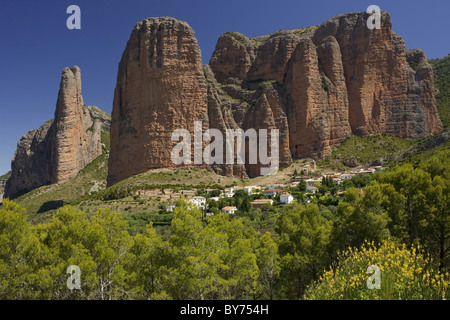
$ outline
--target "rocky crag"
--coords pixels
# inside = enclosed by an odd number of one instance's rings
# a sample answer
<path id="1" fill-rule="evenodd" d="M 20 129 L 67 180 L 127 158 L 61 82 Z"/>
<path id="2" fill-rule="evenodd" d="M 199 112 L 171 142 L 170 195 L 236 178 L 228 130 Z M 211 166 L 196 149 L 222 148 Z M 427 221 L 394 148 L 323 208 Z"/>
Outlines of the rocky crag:
<path id="1" fill-rule="evenodd" d="M 317 159 L 330 155 L 332 149 L 352 134 L 363 136 L 380 133 L 388 133 L 402 138 L 417 139 L 439 132 L 442 128 L 436 107 L 432 68 L 422 50 L 407 50 L 401 37 L 392 31 L 390 15 L 382 11 L 380 29 L 369 30 L 366 25 L 368 13 L 353 13 L 337 16 L 315 27 L 284 31 L 251 39 L 237 32 L 229 32 L 219 38 L 209 65 L 202 65 L 200 52 L 194 32 L 187 23 L 168 17 L 146 19 L 138 23 L 133 30 L 119 65 L 112 118 L 108 184 L 113 184 L 128 177 L 154 168 L 175 167 L 171 159 L 171 150 L 178 142 L 170 141 L 173 130 L 183 128 L 193 132 L 194 121 L 202 121 L 203 129 L 216 128 L 223 132 L 227 129 L 279 129 L 279 153 L 280 165 L 288 164 L 295 158 L 309 157 Z M 259 175 L 261 165 L 247 163 L 240 164 L 211 165 L 212 169 L 220 174 L 244 178 Z"/>
<path id="2" fill-rule="evenodd" d="M 20 139 L 11 165 L 12 171 L 5 188 L 5 197 L 13 197 L 19 194 L 47 184 L 63 183 L 73 177 L 88 164 L 102 153 L 101 142 L 101 127 L 109 129 L 110 120 L 101 113 L 97 107 L 85 107 L 81 92 L 81 72 L 78 66 L 63 69 L 54 119 L 48 121 L 38 129 L 30 131 Z"/>

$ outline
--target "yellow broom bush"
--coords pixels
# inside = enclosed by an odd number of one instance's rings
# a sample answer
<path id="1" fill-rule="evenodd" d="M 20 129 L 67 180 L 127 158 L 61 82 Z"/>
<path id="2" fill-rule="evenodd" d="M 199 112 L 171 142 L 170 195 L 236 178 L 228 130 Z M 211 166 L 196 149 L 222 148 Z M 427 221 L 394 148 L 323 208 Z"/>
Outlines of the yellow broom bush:
<path id="1" fill-rule="evenodd" d="M 335 300 L 339 299 L 358 300 L 439 300 L 446 299 L 449 293 L 449 273 L 441 274 L 436 268 L 428 254 L 424 254 L 420 246 L 414 246 L 409 249 L 404 245 L 398 245 L 390 239 L 377 246 L 373 243 L 366 242 L 360 250 L 352 248 L 340 253 L 334 267 L 324 273 L 317 282 L 306 290 L 304 298 L 311 300 Z M 368 273 L 369 266 L 377 266 L 380 271 L 380 289 L 373 288 L 374 280 L 373 273 Z"/>

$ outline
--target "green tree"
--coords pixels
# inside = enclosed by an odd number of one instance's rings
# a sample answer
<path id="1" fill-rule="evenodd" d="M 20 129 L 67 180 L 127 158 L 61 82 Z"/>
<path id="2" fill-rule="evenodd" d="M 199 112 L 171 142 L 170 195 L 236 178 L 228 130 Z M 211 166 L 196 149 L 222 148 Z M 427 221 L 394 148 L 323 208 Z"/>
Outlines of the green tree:
<path id="1" fill-rule="evenodd" d="M 326 251 L 329 241 L 331 227 L 331 223 L 324 218 L 320 213 L 317 205 L 311 204 L 305 207 L 295 203 L 286 206 L 278 217 L 276 230 L 279 235 L 279 253 L 282 258 L 280 278 L 282 287 L 281 295 L 289 299 L 299 299 L 303 294 L 307 286 L 313 281 L 317 280 L 320 272 L 324 269 L 328 262 L 328 257 Z"/>
<path id="2" fill-rule="evenodd" d="M 306 181 L 302 178 L 301 178 L 298 185 L 297 186 L 297 190 L 300 192 L 305 192 L 307 187 Z"/>
<path id="3" fill-rule="evenodd" d="M 257 246 L 257 233 L 253 228 L 245 225 L 241 219 L 230 219 L 229 215 L 221 213 L 216 215 L 209 221 L 208 228 L 213 233 L 218 233 L 224 235 L 225 237 L 228 250 L 224 250 L 222 255 L 224 263 L 226 267 L 223 273 L 224 287 L 225 297 L 229 299 L 248 299 L 256 294 L 257 280 L 259 276 L 259 271 L 255 249 Z"/>
<path id="4" fill-rule="evenodd" d="M 76 210 L 72 207 L 66 206 L 60 209 L 49 224 L 39 226 L 38 233 L 41 241 L 50 250 L 52 259 L 50 267 L 54 275 L 54 283 L 52 294 L 52 299 L 95 299 L 104 300 L 133 298 L 133 289 L 128 287 L 128 283 L 136 274 L 126 272 L 126 262 L 132 260 L 129 250 L 132 244 L 132 239 L 127 230 L 127 224 L 118 213 L 113 213 L 108 210 L 101 209 L 94 214 L 90 222 L 85 213 Z M 80 268 L 82 276 L 81 281 L 81 290 L 69 290 L 66 285 L 68 276 L 66 270 L 69 265 L 76 265 Z"/>
<path id="5" fill-rule="evenodd" d="M 50 293 L 50 289 L 52 281 L 52 275 L 50 271 L 46 266 L 49 258 L 49 252 L 41 244 L 32 227 L 26 220 L 26 210 L 8 199 L 3 199 L 2 207 L 0 209 L 0 295 L 0 299 L 16 300 L 19 299 L 47 299 L 51 297 Z"/>
<path id="6" fill-rule="evenodd" d="M 366 188 L 361 196 L 360 190 L 355 188 L 351 188 L 346 191 L 344 199 L 337 205 L 336 220 L 333 226 L 331 245 L 331 254 L 335 255 L 337 251 L 343 250 L 350 246 L 358 248 L 363 244 L 365 240 L 378 242 L 389 237 L 389 231 L 387 227 L 389 219 L 388 214 L 384 208 L 383 204 L 389 204 L 389 199 L 378 185 L 374 185 Z"/>
<path id="7" fill-rule="evenodd" d="M 375 175 L 375 179 L 381 183 L 392 185 L 391 199 L 396 199 L 391 201 L 390 216 L 395 223 L 391 232 L 406 244 L 421 244 L 427 246 L 434 259 L 440 261 L 440 269 L 448 268 L 448 262 L 450 250 L 450 216 L 449 211 L 450 205 L 449 198 L 448 159 L 433 157 L 423 163 L 420 168 L 415 168 L 410 164 L 399 166 L 387 172 Z"/>
<path id="8" fill-rule="evenodd" d="M 133 240 L 133 244 L 130 250 L 134 258 L 128 268 L 136 272 L 134 287 L 139 289 L 139 293 L 138 298 L 147 299 L 170 298 L 164 289 L 164 279 L 165 275 L 164 271 L 172 264 L 170 253 L 169 243 L 163 240 L 156 232 L 151 223 L 147 227 L 145 233 L 136 235 Z"/>
<path id="9" fill-rule="evenodd" d="M 281 267 L 281 259 L 278 253 L 278 247 L 277 243 L 273 240 L 269 232 L 267 232 L 259 238 L 258 242 L 258 246 L 256 249 L 257 262 L 260 272 L 258 281 L 259 285 L 259 293 L 258 298 L 267 299 L 272 300 L 274 296 L 275 292 L 276 281 L 277 281 L 280 273 Z"/>
<path id="10" fill-rule="evenodd" d="M 175 215 L 171 225 L 173 235 L 170 241 L 170 248 L 172 257 L 173 265 L 167 267 L 167 274 L 165 285 L 170 296 L 176 299 L 199 299 L 201 300 L 215 297 L 220 294 L 223 287 L 223 279 L 217 276 L 222 273 L 225 268 L 223 261 L 222 255 L 228 251 L 228 245 L 225 239 L 225 235 L 217 232 L 209 232 L 212 230 L 204 228 L 201 219 L 201 212 L 197 209 L 189 209 L 186 203 L 181 203 L 175 210 Z"/>

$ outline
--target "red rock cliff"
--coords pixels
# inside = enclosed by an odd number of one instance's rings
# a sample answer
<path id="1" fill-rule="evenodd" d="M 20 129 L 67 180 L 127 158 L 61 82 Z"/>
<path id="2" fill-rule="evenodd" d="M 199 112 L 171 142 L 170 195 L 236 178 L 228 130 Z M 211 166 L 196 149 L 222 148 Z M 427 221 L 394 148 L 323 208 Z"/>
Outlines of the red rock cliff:
<path id="1" fill-rule="evenodd" d="M 191 133 L 194 120 L 203 120 L 204 129 L 216 128 L 223 132 L 229 129 L 280 129 L 280 165 L 288 164 L 295 158 L 308 157 L 321 158 L 330 154 L 331 150 L 352 134 L 364 136 L 377 133 L 387 133 L 409 139 L 417 139 L 439 132 L 442 128 L 436 108 L 432 70 L 421 50 L 406 50 L 402 39 L 392 31 L 389 13 L 383 12 L 381 29 L 369 30 L 366 25 L 368 13 L 353 13 L 337 16 L 316 27 L 284 31 L 251 39 L 237 32 L 228 32 L 219 38 L 209 65 L 202 67 L 200 53 L 194 33 L 186 23 L 170 18 L 151 18 L 138 23 L 132 33 L 120 63 L 114 100 L 108 185 L 153 168 L 174 167 L 170 155 L 174 143 L 170 141 L 172 130 L 186 127 Z M 247 177 L 259 175 L 260 165 L 246 164 L 211 165 L 211 168 L 220 174 Z"/>

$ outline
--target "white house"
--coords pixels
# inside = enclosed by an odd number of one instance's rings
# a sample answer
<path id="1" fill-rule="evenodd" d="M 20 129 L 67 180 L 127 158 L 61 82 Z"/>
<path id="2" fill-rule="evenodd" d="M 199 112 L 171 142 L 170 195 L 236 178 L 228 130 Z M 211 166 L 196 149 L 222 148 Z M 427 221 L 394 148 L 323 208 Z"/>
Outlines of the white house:
<path id="1" fill-rule="evenodd" d="M 318 192 L 318 188 L 314 186 L 307 186 L 307 192 L 313 193 L 317 193 Z"/>
<path id="2" fill-rule="evenodd" d="M 219 202 L 220 198 L 218 197 L 211 197 L 210 199 L 215 201 L 218 202 Z"/>
<path id="3" fill-rule="evenodd" d="M 190 201 L 191 203 L 196 206 L 200 208 L 205 209 L 206 202 L 206 198 L 205 197 L 197 196 L 190 199 Z"/>
<path id="4" fill-rule="evenodd" d="M 233 197 L 235 193 L 235 191 L 236 189 L 232 187 L 228 188 L 225 188 L 223 192 L 224 197 L 229 198 Z"/>
<path id="5" fill-rule="evenodd" d="M 280 202 L 283 203 L 289 204 L 290 203 L 294 201 L 294 199 L 292 195 L 288 193 L 284 193 L 286 194 L 281 194 L 280 197 Z"/>
<path id="6" fill-rule="evenodd" d="M 317 183 L 321 184 L 322 180 L 321 178 L 319 179 L 307 179 L 305 180 L 307 187 L 312 186 L 314 186 L 316 182 Z"/>
<path id="7" fill-rule="evenodd" d="M 277 185 L 268 185 L 267 184 L 266 189 L 270 189 L 268 190 L 273 189 L 279 189 L 281 187 L 278 183 Z"/>
<path id="8" fill-rule="evenodd" d="M 333 181 L 338 185 L 340 185 L 341 181 L 342 180 L 338 177 L 332 177 Z"/>
<path id="9" fill-rule="evenodd" d="M 264 195 L 267 196 L 272 197 L 279 193 L 282 193 L 282 190 L 278 189 L 269 189 L 264 192 Z"/>
<path id="10" fill-rule="evenodd" d="M 355 175 L 353 174 L 343 173 L 345 174 L 342 174 L 338 177 L 342 180 L 349 180 Z"/>
<path id="11" fill-rule="evenodd" d="M 247 186 L 249 187 L 244 187 L 244 189 L 243 190 L 249 194 L 247 195 L 252 195 L 257 190 L 255 186 Z"/>
<path id="12" fill-rule="evenodd" d="M 238 209 L 234 206 L 225 206 L 227 207 L 223 207 L 221 211 L 225 213 L 231 214 L 235 214 L 235 213 L 237 210 Z"/>

